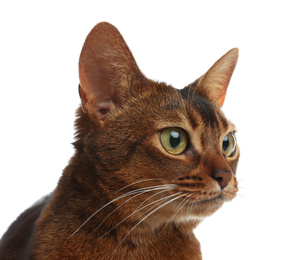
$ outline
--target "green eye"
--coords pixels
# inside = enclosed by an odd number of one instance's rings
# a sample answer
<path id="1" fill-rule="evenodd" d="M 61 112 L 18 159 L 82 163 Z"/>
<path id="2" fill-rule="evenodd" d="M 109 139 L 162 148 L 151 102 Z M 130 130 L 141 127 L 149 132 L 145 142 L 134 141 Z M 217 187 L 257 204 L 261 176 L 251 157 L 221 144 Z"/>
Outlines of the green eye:
<path id="1" fill-rule="evenodd" d="M 186 149 L 188 141 L 186 133 L 181 129 L 179 128 L 171 128 L 164 130 L 161 134 L 160 139 L 161 137 L 161 142 L 166 151 L 172 154 L 174 154 L 176 155 L 181 153 Z"/>
<path id="2" fill-rule="evenodd" d="M 233 132 L 230 132 L 224 137 L 222 145 L 222 151 L 224 155 L 230 157 L 234 155 L 236 151 L 236 140 Z"/>

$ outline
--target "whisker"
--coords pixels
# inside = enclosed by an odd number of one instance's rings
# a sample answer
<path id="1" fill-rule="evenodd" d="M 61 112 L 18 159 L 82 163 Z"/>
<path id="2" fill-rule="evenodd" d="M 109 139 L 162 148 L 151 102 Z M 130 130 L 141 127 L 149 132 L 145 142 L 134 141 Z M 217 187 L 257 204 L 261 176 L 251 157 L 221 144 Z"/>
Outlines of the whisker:
<path id="1" fill-rule="evenodd" d="M 121 207 L 128 202 L 136 197 L 137 197 L 148 192 L 156 190 L 162 189 L 164 188 L 156 188 L 152 189 L 146 190 L 133 196 L 121 204 L 106 217 L 98 226 L 98 227 L 95 228 L 95 232 L 109 217 Z M 173 188 L 165 188 L 164 190 L 156 193 L 148 198 L 148 199 L 160 193 L 162 193 L 170 190 Z M 141 204 L 142 205 L 145 201 Z"/>
<path id="2" fill-rule="evenodd" d="M 238 186 L 239 189 L 250 190 L 252 189 L 248 188 L 242 186 Z"/>
<path id="3" fill-rule="evenodd" d="M 169 220 L 165 225 L 158 235 L 160 235 L 165 229 L 172 220 L 189 201 L 191 198 L 189 197 L 193 195 L 191 194 L 183 200 L 182 201 L 177 208 L 178 209 L 174 212 Z M 182 206 L 180 205 L 183 204 Z M 190 206 L 189 204 L 189 206 L 188 209 Z"/>
<path id="4" fill-rule="evenodd" d="M 173 194 L 166 197 L 162 198 L 150 203 L 143 207 L 136 210 L 126 217 L 113 227 L 106 233 L 101 237 L 103 237 L 110 233 L 110 232 L 116 228 L 126 220 L 138 212 L 149 206 L 159 202 L 163 200 L 165 200 L 169 198 L 171 198 L 181 193 L 182 192 L 178 192 L 178 193 Z"/>
<path id="5" fill-rule="evenodd" d="M 236 195 L 238 198 L 238 196 L 246 200 L 249 200 L 249 198 L 247 198 L 244 196 L 240 194 L 239 195 L 239 191 Z"/>
<path id="6" fill-rule="evenodd" d="M 161 201 L 165 200 L 169 198 L 169 196 L 159 199 L 143 207 L 141 207 L 144 203 L 152 197 L 154 197 L 154 195 L 158 195 L 158 193 L 166 192 L 167 191 L 162 191 L 160 192 L 159 192 L 153 195 L 148 198 L 143 202 L 141 204 L 135 211 L 136 212 L 138 212 L 143 209 L 151 205 L 152 205 L 152 206 L 144 211 L 144 214 L 146 214 L 151 211 L 151 210 L 159 205 L 160 205 Z M 139 216 L 138 216 L 136 218 L 139 222 Z M 170 195 L 171 197 L 175 195 Z"/>
<path id="7" fill-rule="evenodd" d="M 237 181 L 240 182 L 244 182 L 249 180 L 246 178 L 247 179 L 243 178 L 244 179 L 237 177 Z"/>
<path id="8" fill-rule="evenodd" d="M 164 180 L 161 178 L 155 178 L 153 179 L 146 179 L 139 181 L 135 182 L 125 186 L 114 193 L 115 194 L 124 189 L 131 186 L 136 184 L 139 183 L 148 181 L 157 180 Z"/>
<path id="9" fill-rule="evenodd" d="M 126 235 L 120 242 L 117 246 L 113 251 L 110 257 L 113 255 L 113 254 L 117 249 L 130 234 L 135 228 L 147 218 L 154 213 L 163 207 L 172 202 L 175 200 L 179 199 L 180 198 L 186 194 L 184 194 L 179 196 L 178 196 L 166 202 L 152 211 L 148 214 L 142 219 L 132 228 L 131 229 Z M 179 193 L 175 193 L 177 194 L 175 195 L 182 194 L 182 192 L 177 192 Z"/>
<path id="10" fill-rule="evenodd" d="M 137 209 L 140 209 L 138 208 L 142 207 L 143 204 L 145 204 L 145 202 L 153 197 L 158 195 L 158 194 L 174 189 L 172 188 L 168 189 L 167 189 L 156 193 L 151 196 L 141 203 Z"/>
<path id="11" fill-rule="evenodd" d="M 191 212 L 193 208 L 193 204 L 189 204 L 188 206 L 187 213 L 188 216 L 191 215 Z M 191 197 L 194 193 L 191 193 L 190 196 Z M 190 197 L 189 200 L 191 199 Z"/>
<path id="12" fill-rule="evenodd" d="M 121 195 L 118 197 L 107 203 L 91 215 L 88 219 L 84 221 L 82 225 L 81 225 L 73 232 L 69 238 L 70 238 L 76 234 L 83 226 L 99 212 L 104 208 L 118 200 L 131 195 L 139 193 L 144 193 L 150 191 L 151 189 L 153 190 L 160 189 L 168 188 L 173 185 L 172 184 L 168 184 L 166 185 L 162 185 L 152 186 L 150 187 L 137 189 L 126 193 Z M 151 188 L 155 188 L 153 189 Z"/>

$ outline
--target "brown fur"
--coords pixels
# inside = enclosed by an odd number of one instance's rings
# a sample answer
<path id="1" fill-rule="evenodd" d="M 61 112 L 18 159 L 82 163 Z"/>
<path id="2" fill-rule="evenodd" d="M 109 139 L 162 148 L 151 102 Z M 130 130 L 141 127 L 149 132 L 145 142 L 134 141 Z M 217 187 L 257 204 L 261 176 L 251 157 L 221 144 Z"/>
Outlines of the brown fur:
<path id="1" fill-rule="evenodd" d="M 179 91 L 163 83 L 154 82 L 144 77 L 138 68 L 130 51 L 117 29 L 108 23 L 100 23 L 92 31 L 87 38 L 81 54 L 80 63 L 80 86 L 79 91 L 83 106 L 77 110 L 75 154 L 66 168 L 55 191 L 48 197 L 22 214 L 11 226 L 0 242 L 0 260 L 17 259 L 193 259 L 202 259 L 199 243 L 193 233 L 193 229 L 206 217 L 214 213 L 225 202 L 234 198 L 238 189 L 235 175 L 239 156 L 239 148 L 232 157 L 223 156 L 220 145 L 227 134 L 235 131 L 235 126 L 226 119 L 220 109 L 223 103 L 228 85 L 238 57 L 238 52 L 235 48 L 224 56 L 198 81 Z M 176 155 L 168 153 L 163 147 L 160 141 L 160 131 L 170 127 L 178 127 L 185 130 L 188 135 L 188 146 L 183 153 Z M 166 189 L 155 189 L 142 193 L 133 193 L 121 198 L 128 192 L 160 185 L 173 185 Z M 231 175 L 228 184 L 221 188 L 218 175 L 219 171 L 222 177 L 225 172 Z"/>

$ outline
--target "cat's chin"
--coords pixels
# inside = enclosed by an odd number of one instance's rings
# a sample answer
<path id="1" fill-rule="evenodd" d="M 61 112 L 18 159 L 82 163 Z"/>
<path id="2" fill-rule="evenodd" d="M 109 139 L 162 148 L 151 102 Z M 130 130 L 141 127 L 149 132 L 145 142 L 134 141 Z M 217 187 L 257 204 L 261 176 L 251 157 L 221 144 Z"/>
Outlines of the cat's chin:
<path id="1" fill-rule="evenodd" d="M 190 214 L 194 213 L 195 217 L 207 217 L 211 215 L 220 208 L 223 204 L 225 200 L 223 198 L 222 194 L 212 198 L 199 201 L 195 202 L 192 202 L 192 209 L 194 209 L 192 213 Z"/>
<path id="2" fill-rule="evenodd" d="M 231 201 L 236 195 L 236 193 L 232 193 L 224 191 L 218 195 L 211 198 L 208 198 L 196 201 L 189 202 L 186 206 L 187 210 L 186 215 L 182 217 L 181 221 L 198 220 L 202 220 L 202 219 L 211 215 L 221 208 L 221 207 L 224 203 L 225 202 Z"/>

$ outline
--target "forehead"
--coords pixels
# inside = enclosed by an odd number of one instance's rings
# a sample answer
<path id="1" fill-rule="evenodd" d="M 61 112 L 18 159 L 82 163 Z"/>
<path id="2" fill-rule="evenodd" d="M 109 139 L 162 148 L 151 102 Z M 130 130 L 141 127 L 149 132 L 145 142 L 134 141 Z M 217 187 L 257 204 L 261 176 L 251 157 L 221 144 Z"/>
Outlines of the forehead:
<path id="1" fill-rule="evenodd" d="M 222 112 L 219 107 L 212 105 L 209 101 L 202 97 L 197 95 L 193 95 L 192 98 L 186 99 L 187 107 L 188 107 L 187 112 L 190 123 L 195 127 L 199 125 L 199 124 L 203 124 L 205 127 L 218 129 L 221 128 L 227 129 L 229 125 L 229 121 L 226 118 Z"/>
<path id="2" fill-rule="evenodd" d="M 151 115 L 152 119 L 158 123 L 158 121 L 166 123 L 168 125 L 173 123 L 176 124 L 184 121 L 184 126 L 187 122 L 193 129 L 200 127 L 200 128 L 206 128 L 217 130 L 221 132 L 227 130 L 231 124 L 226 118 L 220 108 L 211 104 L 207 99 L 196 94 L 192 91 L 188 92 L 187 96 L 184 91 L 176 89 L 163 83 L 160 84 L 156 83 L 151 85 L 145 86 L 136 93 L 134 100 L 138 101 L 135 107 L 143 112 L 148 112 L 149 116 Z"/>

